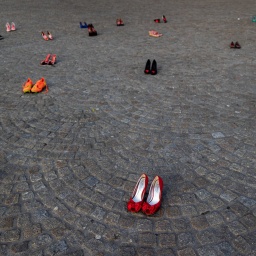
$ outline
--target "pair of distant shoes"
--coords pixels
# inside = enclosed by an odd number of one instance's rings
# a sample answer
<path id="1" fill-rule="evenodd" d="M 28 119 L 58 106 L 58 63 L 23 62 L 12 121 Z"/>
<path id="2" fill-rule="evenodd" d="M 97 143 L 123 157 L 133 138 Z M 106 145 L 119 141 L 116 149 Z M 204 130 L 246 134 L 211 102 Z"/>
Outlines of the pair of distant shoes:
<path id="1" fill-rule="evenodd" d="M 0 35 L 0 40 L 4 39 L 4 37 Z"/>
<path id="2" fill-rule="evenodd" d="M 23 93 L 28 93 L 32 92 L 33 93 L 37 93 L 42 92 L 45 87 L 47 93 L 48 91 L 48 87 L 44 78 L 43 77 L 34 84 L 33 83 L 31 79 L 29 77 L 27 80 L 23 85 L 22 87 Z"/>
<path id="3" fill-rule="evenodd" d="M 97 36 L 97 32 L 92 24 L 88 24 L 88 32 L 89 36 Z"/>
<path id="4" fill-rule="evenodd" d="M 48 41 L 49 40 L 53 40 L 53 38 L 52 34 L 48 31 L 47 30 L 47 35 L 43 32 L 41 32 L 41 34 L 44 40 Z"/>
<path id="5" fill-rule="evenodd" d="M 120 18 L 121 19 L 116 19 L 116 25 L 119 26 L 124 26 L 124 23 L 122 19 Z"/>
<path id="6" fill-rule="evenodd" d="M 41 60 L 41 65 L 54 65 L 56 62 L 56 54 L 50 55 L 52 54 L 48 54 L 44 60 L 42 62 Z"/>
<path id="7" fill-rule="evenodd" d="M 87 25 L 85 21 L 83 26 L 82 22 L 80 22 L 80 28 L 88 28 L 88 25 Z"/>
<path id="8" fill-rule="evenodd" d="M 163 181 L 161 177 L 156 175 L 152 182 L 149 190 L 147 199 L 145 200 L 144 201 L 144 197 L 148 184 L 148 177 L 146 174 L 142 174 L 137 182 L 137 183 L 132 194 L 132 195 L 127 203 L 127 210 L 133 212 L 139 212 L 140 210 L 147 215 L 152 215 L 158 211 L 161 205 L 163 188 Z"/>
<path id="9" fill-rule="evenodd" d="M 230 48 L 239 49 L 241 48 L 241 45 L 237 42 L 234 43 L 233 40 L 230 44 Z"/>
<path id="10" fill-rule="evenodd" d="M 154 30 L 150 30 L 149 32 L 149 36 L 156 37 L 161 37 L 162 35 L 162 34 Z"/>
<path id="11" fill-rule="evenodd" d="M 151 61 L 148 59 L 146 63 L 145 69 L 144 72 L 146 74 L 156 75 L 157 73 L 157 64 L 155 60 L 153 60 L 152 65 L 151 67 Z"/>
<path id="12" fill-rule="evenodd" d="M 164 23 L 167 23 L 167 20 L 165 16 L 163 14 L 162 19 Z M 154 19 L 154 22 L 157 23 L 161 23 L 161 20 L 159 19 Z"/>
<path id="13" fill-rule="evenodd" d="M 15 23 L 13 22 L 12 21 L 11 26 L 7 21 L 6 26 L 6 31 L 9 32 L 17 30 L 16 29 Z"/>

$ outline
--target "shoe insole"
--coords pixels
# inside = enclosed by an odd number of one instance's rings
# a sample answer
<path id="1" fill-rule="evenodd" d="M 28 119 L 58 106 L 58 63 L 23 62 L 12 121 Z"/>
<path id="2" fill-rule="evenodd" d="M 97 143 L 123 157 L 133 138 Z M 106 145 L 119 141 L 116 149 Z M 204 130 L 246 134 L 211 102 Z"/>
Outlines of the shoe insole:
<path id="1" fill-rule="evenodd" d="M 145 187 L 145 179 L 146 178 L 142 177 L 139 182 L 135 195 L 134 194 L 133 200 L 134 202 L 138 202 L 142 201 L 143 198 L 141 198 L 143 193 L 143 191 Z"/>
<path id="2" fill-rule="evenodd" d="M 161 193 L 160 189 L 159 182 L 157 179 L 154 183 L 152 188 L 150 192 L 149 190 L 149 195 L 147 201 L 150 205 L 154 205 L 160 201 L 160 197 Z"/>

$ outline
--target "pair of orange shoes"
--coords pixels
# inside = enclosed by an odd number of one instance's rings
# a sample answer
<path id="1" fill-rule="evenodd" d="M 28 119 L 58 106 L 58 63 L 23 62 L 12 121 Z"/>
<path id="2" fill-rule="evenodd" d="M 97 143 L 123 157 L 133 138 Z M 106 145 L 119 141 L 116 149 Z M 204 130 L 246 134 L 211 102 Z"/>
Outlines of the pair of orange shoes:
<path id="1" fill-rule="evenodd" d="M 45 88 L 46 88 L 46 92 L 48 92 L 48 87 L 44 78 L 43 77 L 34 84 L 33 83 L 31 79 L 29 77 L 27 80 L 23 85 L 22 88 L 23 86 L 22 90 L 23 88 L 23 93 L 30 93 L 28 92 L 36 93 L 40 92 Z"/>

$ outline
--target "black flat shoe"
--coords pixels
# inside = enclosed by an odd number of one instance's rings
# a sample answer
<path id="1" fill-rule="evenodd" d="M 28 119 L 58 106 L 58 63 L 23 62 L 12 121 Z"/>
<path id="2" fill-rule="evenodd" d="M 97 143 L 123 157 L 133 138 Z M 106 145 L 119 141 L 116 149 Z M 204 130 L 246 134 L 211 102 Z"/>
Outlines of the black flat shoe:
<path id="1" fill-rule="evenodd" d="M 144 72 L 146 74 L 150 74 L 150 67 L 151 63 L 149 59 L 148 59 L 146 63 L 145 69 Z"/>
<path id="2" fill-rule="evenodd" d="M 0 40 L 4 39 L 4 37 L 0 35 Z"/>
<path id="3" fill-rule="evenodd" d="M 151 75 L 156 75 L 157 73 L 157 64 L 155 60 L 153 60 L 151 70 Z"/>

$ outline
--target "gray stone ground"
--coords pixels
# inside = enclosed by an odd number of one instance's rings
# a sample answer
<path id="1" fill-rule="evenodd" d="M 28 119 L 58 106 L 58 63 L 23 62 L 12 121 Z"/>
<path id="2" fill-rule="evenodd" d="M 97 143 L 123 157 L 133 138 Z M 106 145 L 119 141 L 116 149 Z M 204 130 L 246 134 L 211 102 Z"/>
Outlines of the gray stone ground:
<path id="1" fill-rule="evenodd" d="M 230 256 L 256 255 L 256 135 L 255 131 L 256 97 L 255 79 L 256 75 L 256 23 L 251 23 L 251 16 L 256 14 L 256 0 L 233 0 L 219 1 L 205 0 L 119 1 L 57 0 L 52 1 L 0 0 L 0 34 L 5 37 L 0 43 L 0 90 L 0 255 L 11 256 L 67 255 L 72 256 L 91 255 L 95 256 L 126 255 Z M 139 177 L 144 171 L 152 181 L 155 175 L 160 175 L 164 181 L 163 200 L 161 210 L 151 217 L 127 212 L 126 204 Z M 21 86 L 29 77 L 35 82 L 44 76 L 49 86 L 49 94 L 22 94 Z M 158 61 L 159 72 L 157 76 L 144 75 L 143 71 L 147 58 Z M 79 29 L 79 21 L 92 22 L 99 35 L 95 37 L 89 37 L 86 29 Z M 48 53 L 56 53 L 58 62 L 54 67 L 38 65 Z M 43 30 L 51 32 L 56 39 L 48 42 L 44 41 L 39 33 Z M 8 33 L 4 30 L 6 21 L 17 23 L 17 31 Z M 164 35 L 160 39 L 147 36 L 149 29 L 155 29 Z M 238 41 L 243 46 L 239 51 L 228 48 L 230 41 Z M 168 23 L 155 24 L 153 20 L 165 14 Z M 114 20 L 120 17 L 125 21 L 125 27 L 117 27 Z"/>

